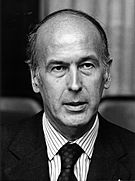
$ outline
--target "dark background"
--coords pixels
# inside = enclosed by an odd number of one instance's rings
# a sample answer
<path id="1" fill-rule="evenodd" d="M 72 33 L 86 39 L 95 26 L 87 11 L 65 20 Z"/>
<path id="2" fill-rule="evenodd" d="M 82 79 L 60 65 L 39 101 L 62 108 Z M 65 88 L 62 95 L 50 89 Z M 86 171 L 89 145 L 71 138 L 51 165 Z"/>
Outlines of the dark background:
<path id="1" fill-rule="evenodd" d="M 27 58 L 26 55 L 27 37 L 29 32 L 35 23 L 38 23 L 39 19 L 38 15 L 39 9 L 38 0 L 2 0 L 1 3 L 1 56 L 0 65 L 1 74 L 0 72 L 1 86 L 1 96 L 9 96 L 32 97 L 40 101 L 40 97 L 39 95 L 34 93 L 31 86 L 30 74 L 28 66 L 25 62 Z"/>

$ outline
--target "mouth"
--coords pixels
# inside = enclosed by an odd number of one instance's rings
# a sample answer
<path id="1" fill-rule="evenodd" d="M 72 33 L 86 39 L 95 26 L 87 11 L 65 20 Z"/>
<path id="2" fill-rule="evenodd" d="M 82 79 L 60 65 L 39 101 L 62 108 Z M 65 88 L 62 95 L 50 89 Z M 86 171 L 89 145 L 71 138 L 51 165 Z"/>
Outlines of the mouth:
<path id="1" fill-rule="evenodd" d="M 81 102 L 77 101 L 79 102 L 72 102 L 64 103 L 64 106 L 68 112 L 75 112 L 73 113 L 83 112 L 86 108 L 88 103 L 86 102 Z"/>

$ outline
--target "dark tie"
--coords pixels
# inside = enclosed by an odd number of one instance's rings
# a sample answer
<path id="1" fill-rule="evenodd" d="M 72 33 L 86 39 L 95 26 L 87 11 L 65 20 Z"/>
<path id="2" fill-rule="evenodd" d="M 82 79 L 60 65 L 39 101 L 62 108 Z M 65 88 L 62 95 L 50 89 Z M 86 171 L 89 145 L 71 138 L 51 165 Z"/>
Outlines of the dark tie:
<path id="1" fill-rule="evenodd" d="M 58 181 L 77 181 L 77 180 L 74 174 L 74 166 L 76 163 L 78 159 L 82 153 L 83 151 L 81 147 L 74 143 L 75 144 L 73 144 L 68 143 L 64 145 L 59 151 L 59 152 L 61 159 L 61 172 L 58 178 Z"/>

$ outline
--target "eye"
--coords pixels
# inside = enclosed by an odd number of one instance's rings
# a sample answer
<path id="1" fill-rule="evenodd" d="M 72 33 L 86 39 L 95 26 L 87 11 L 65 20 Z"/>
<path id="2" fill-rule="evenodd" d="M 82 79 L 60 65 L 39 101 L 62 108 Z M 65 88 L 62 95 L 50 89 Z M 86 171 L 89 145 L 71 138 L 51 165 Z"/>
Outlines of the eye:
<path id="1" fill-rule="evenodd" d="M 87 63 L 84 63 L 80 65 L 80 69 L 85 71 L 86 69 L 86 71 L 91 69 L 95 66 L 91 63 L 89 62 L 85 62 Z"/>
<path id="2" fill-rule="evenodd" d="M 65 71 L 66 67 L 59 65 L 52 67 L 51 71 L 56 72 L 60 72 Z"/>
<path id="3" fill-rule="evenodd" d="M 63 65 L 55 65 L 51 67 L 51 73 L 55 76 L 60 77 L 64 75 L 66 73 L 67 67 Z"/>

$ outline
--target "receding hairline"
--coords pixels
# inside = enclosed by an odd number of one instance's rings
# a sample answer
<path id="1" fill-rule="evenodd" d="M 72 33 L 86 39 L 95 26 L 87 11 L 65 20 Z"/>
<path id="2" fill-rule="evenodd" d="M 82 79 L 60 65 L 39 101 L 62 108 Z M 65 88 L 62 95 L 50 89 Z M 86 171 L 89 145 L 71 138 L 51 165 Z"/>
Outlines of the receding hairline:
<path id="1" fill-rule="evenodd" d="M 70 9 L 61 9 L 63 10 L 56 11 L 50 14 L 43 19 L 40 23 L 36 25 L 34 29 L 30 32 L 29 37 L 29 42 L 27 51 L 28 59 L 27 63 L 28 63 L 30 67 L 36 67 L 34 66 L 38 65 L 37 56 L 36 57 L 37 53 L 36 48 L 38 47 L 36 46 L 37 40 L 38 35 L 42 26 L 43 25 L 47 24 L 47 22 L 53 18 L 53 19 L 57 17 L 69 16 L 73 15 L 79 18 L 80 17 L 84 19 L 86 21 L 92 24 L 98 32 L 103 44 L 102 48 L 103 50 L 102 55 L 103 53 L 103 61 L 105 58 L 105 65 L 109 60 L 109 56 L 108 46 L 108 42 L 105 31 L 104 30 L 98 21 L 93 17 L 89 15 L 84 12 L 76 10 Z"/>
<path id="2" fill-rule="evenodd" d="M 43 23 L 39 28 L 40 29 L 46 25 L 52 24 L 53 26 L 57 26 L 57 23 L 61 24 L 63 23 L 62 20 L 66 20 L 67 23 L 71 24 L 75 22 L 75 23 L 78 22 L 86 22 L 91 25 L 95 27 L 97 30 L 98 32 L 98 30 L 94 24 L 84 17 L 82 16 L 77 15 L 79 14 L 64 13 L 60 14 L 56 14 L 55 16 L 53 16 Z"/>
<path id="3" fill-rule="evenodd" d="M 47 40 L 49 37 L 53 39 L 55 36 L 55 34 L 57 34 L 56 36 L 58 36 L 69 33 L 76 34 L 80 33 L 84 35 L 85 37 L 86 33 L 88 36 L 90 32 L 94 32 L 100 41 L 101 43 L 102 39 L 99 32 L 95 26 L 93 26 L 95 25 L 83 17 L 74 15 L 75 14 L 58 14 L 58 15 L 53 17 L 43 24 L 40 27 L 37 32 L 37 43 L 39 39 L 42 40 L 43 38 L 43 36 Z M 42 39 L 41 37 L 42 35 Z"/>
<path id="4" fill-rule="evenodd" d="M 85 13 L 85 12 L 79 10 L 69 9 L 63 9 L 61 10 L 55 11 L 46 16 L 40 23 L 36 25 L 30 33 L 31 34 L 32 34 L 38 31 L 42 26 L 43 25 L 45 25 L 48 21 L 57 17 L 57 16 L 61 17 L 60 16 L 62 17 L 64 15 L 68 16 L 72 15 L 74 16 L 83 18 L 83 19 L 88 21 L 90 23 L 94 25 L 97 30 L 98 32 L 99 30 L 100 36 L 102 33 L 104 37 L 106 42 L 107 42 L 107 39 L 106 34 L 104 30 L 100 24 L 95 18 L 95 17 L 90 16 L 90 15 Z"/>
<path id="5" fill-rule="evenodd" d="M 43 21 L 40 25 L 37 30 L 37 35 L 38 35 L 40 31 L 45 29 L 47 31 L 48 28 L 50 31 L 52 27 L 52 31 L 54 26 L 54 30 L 58 28 L 59 28 L 60 25 L 68 23 L 66 24 L 69 25 L 73 25 L 71 24 L 75 25 L 80 24 L 81 29 L 83 29 L 83 27 L 81 27 L 81 24 L 85 24 L 86 26 L 84 27 L 90 27 L 90 26 L 94 28 L 92 29 L 95 29 L 101 38 L 102 40 L 101 33 L 96 25 L 86 17 L 82 14 L 83 12 L 78 11 L 76 12 L 75 10 L 75 12 L 71 10 L 63 11 L 65 10 L 60 10 L 60 11 L 52 13 L 50 16 L 48 14 L 48 18 L 43 20 Z M 87 14 L 86 15 L 87 17 Z M 63 22 L 64 21 L 66 22 Z"/>

